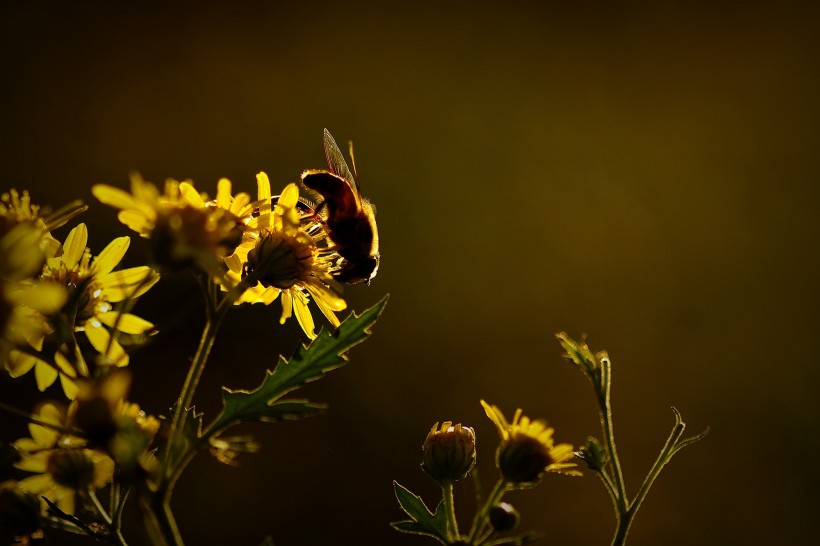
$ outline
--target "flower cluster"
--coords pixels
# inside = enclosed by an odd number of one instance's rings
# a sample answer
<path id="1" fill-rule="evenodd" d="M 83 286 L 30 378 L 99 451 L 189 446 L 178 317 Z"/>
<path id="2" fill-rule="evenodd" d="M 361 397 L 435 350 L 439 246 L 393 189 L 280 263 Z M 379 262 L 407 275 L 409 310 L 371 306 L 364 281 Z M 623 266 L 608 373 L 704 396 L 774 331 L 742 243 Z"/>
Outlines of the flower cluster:
<path id="1" fill-rule="evenodd" d="M 202 273 L 224 290 L 238 290 L 235 303 L 271 303 L 281 296 L 282 311 L 280 323 L 294 315 L 308 337 L 315 338 L 314 322 L 308 306 L 311 297 L 327 320 L 335 327 L 340 323 L 335 314 L 347 308 L 339 286 L 331 275 L 342 260 L 328 241 L 324 221 L 304 200 L 300 200 L 298 186 L 290 184 L 277 196 L 272 196 L 269 179 L 264 172 L 257 175 L 257 198 L 254 202 L 247 193 L 231 194 L 232 184 L 226 178 L 219 181 L 215 199 L 196 191 L 192 182 L 167 181 L 163 192 L 137 175 L 131 177 L 131 194 L 109 185 L 95 185 L 91 191 L 99 200 L 120 210 L 119 220 L 150 241 L 153 258 L 159 268 L 176 269 L 191 268 Z"/>

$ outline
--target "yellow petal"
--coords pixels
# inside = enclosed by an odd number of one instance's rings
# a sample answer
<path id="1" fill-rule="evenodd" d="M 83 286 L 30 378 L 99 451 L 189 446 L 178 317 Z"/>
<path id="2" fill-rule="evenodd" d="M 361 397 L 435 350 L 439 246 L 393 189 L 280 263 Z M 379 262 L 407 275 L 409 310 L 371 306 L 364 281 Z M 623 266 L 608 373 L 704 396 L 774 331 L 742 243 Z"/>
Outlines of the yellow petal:
<path id="1" fill-rule="evenodd" d="M 14 467 L 20 470 L 41 474 L 47 471 L 47 460 L 43 458 L 38 458 L 31 456 L 25 456 L 15 464 Z M 23 451 L 27 451 L 20 445 L 20 441 L 14 443 L 15 447 Z M 38 487 L 37 481 L 35 481 L 35 485 L 30 487 Z M 32 492 L 30 488 L 25 488 Z M 40 447 L 34 447 L 35 450 Z"/>
<path id="2" fill-rule="evenodd" d="M 8 298 L 10 302 L 16 305 L 24 305 L 41 312 L 49 314 L 59 311 L 63 306 L 67 300 L 68 294 L 65 287 L 52 282 L 39 282 L 22 290 L 18 290 L 9 294 Z"/>
<path id="3" fill-rule="evenodd" d="M 222 178 L 218 181 L 217 188 L 216 203 L 218 207 L 225 209 L 230 209 L 232 204 L 231 188 L 232 188 L 231 182 L 226 178 Z"/>
<path id="4" fill-rule="evenodd" d="M 307 298 L 302 291 L 297 291 L 295 295 L 293 307 L 297 320 L 303 330 L 310 339 L 316 339 L 315 327 L 313 319 L 307 303 Z"/>
<path id="5" fill-rule="evenodd" d="M 293 298 L 290 290 L 283 290 L 281 299 L 282 311 L 280 318 L 280 324 L 284 324 L 286 320 L 292 316 L 293 308 Z"/>
<path id="6" fill-rule="evenodd" d="M 42 392 L 57 380 L 58 372 L 51 366 L 43 361 L 38 361 L 35 366 L 35 378 L 38 389 Z"/>
<path id="7" fill-rule="evenodd" d="M 54 484 L 51 478 L 48 474 L 39 474 L 41 475 L 31 476 L 24 479 L 19 482 L 19 486 L 23 489 L 33 494 L 38 495 L 46 491 L 54 486 Z"/>
<path id="8" fill-rule="evenodd" d="M 109 273 L 104 276 L 97 278 L 97 286 L 101 289 L 105 299 L 111 302 L 118 302 L 126 299 L 138 297 L 143 294 L 153 286 L 159 279 L 159 275 L 149 267 L 145 266 L 140 266 Z"/>
<path id="9" fill-rule="evenodd" d="M 76 377 L 76 372 L 72 363 L 68 360 L 66 356 L 60 352 L 55 353 L 55 361 L 58 367 L 61 374 L 64 374 L 72 378 Z"/>
<path id="10" fill-rule="evenodd" d="M 93 195 L 101 202 L 107 205 L 124 210 L 132 209 L 140 211 L 145 216 L 149 216 L 154 213 L 147 204 L 138 200 L 128 192 L 112 186 L 101 184 L 93 186 L 91 190 Z"/>
<path id="11" fill-rule="evenodd" d="M 15 378 L 23 375 L 33 368 L 40 360 L 32 356 L 17 350 L 12 350 L 9 355 L 6 365 L 7 368 L 11 377 Z"/>
<path id="12" fill-rule="evenodd" d="M 129 359 L 122 347 L 96 319 L 92 319 L 87 322 L 85 329 L 85 333 L 90 343 L 97 351 L 110 359 L 117 367 L 127 366 Z"/>
<path id="13" fill-rule="evenodd" d="M 241 258 L 235 253 L 230 256 L 224 259 L 225 264 L 226 264 L 230 271 L 236 274 L 240 274 L 242 270 L 243 266 Z"/>
<path id="14" fill-rule="evenodd" d="M 259 299 L 262 303 L 266 305 L 270 305 L 274 301 L 276 300 L 279 295 L 281 291 L 273 287 L 269 287 L 263 291 Z"/>
<path id="15" fill-rule="evenodd" d="M 487 403 L 483 400 L 480 400 L 481 404 L 484 409 L 486 414 L 496 426 L 502 439 L 506 439 L 508 436 L 509 425 L 498 407 Z"/>
<path id="16" fill-rule="evenodd" d="M 68 269 L 72 270 L 76 268 L 86 248 L 87 244 L 88 234 L 87 227 L 81 223 L 70 232 L 64 244 L 64 253 L 61 259 Z"/>
<path id="17" fill-rule="evenodd" d="M 62 494 L 62 496 L 56 503 L 58 507 L 66 514 L 73 514 L 75 510 L 75 491 L 63 488 L 59 488 L 59 493 L 57 494 Z"/>
<path id="18" fill-rule="evenodd" d="M 269 178 L 266 173 L 262 172 L 257 174 L 258 200 L 261 201 L 260 208 L 260 216 L 268 216 L 271 211 L 271 190 Z"/>
<path id="19" fill-rule="evenodd" d="M 154 228 L 156 218 L 154 214 L 148 215 L 144 213 L 133 210 L 123 210 L 118 213 L 118 217 L 119 221 L 134 231 L 141 234 L 143 237 L 147 237 Z"/>
<path id="20" fill-rule="evenodd" d="M 38 447 L 52 447 L 56 442 L 59 437 L 59 432 L 52 428 L 33 423 L 29 423 L 28 427 L 32 439 Z M 41 421 L 61 426 L 63 417 L 59 409 L 51 403 L 45 403 L 39 411 L 38 416 Z"/>
<path id="21" fill-rule="evenodd" d="M 237 216 L 243 216 L 250 213 L 252 209 L 246 206 L 251 202 L 250 196 L 246 193 L 243 192 L 238 194 L 234 197 L 229 210 Z"/>
<path id="22" fill-rule="evenodd" d="M 179 189 L 183 199 L 190 205 L 196 208 L 205 208 L 205 202 L 200 194 L 195 189 L 191 183 L 184 182 L 179 184 Z"/>
<path id="23" fill-rule="evenodd" d="M 129 334 L 142 334 L 154 329 L 154 325 L 150 322 L 135 315 L 113 311 L 111 312 L 97 314 L 96 318 L 109 327 Z"/>
<path id="24" fill-rule="evenodd" d="M 92 270 L 94 275 L 100 276 L 110 273 L 120 262 L 130 245 L 130 237 L 125 236 L 117 238 L 110 242 L 100 253 L 95 260 Z"/>

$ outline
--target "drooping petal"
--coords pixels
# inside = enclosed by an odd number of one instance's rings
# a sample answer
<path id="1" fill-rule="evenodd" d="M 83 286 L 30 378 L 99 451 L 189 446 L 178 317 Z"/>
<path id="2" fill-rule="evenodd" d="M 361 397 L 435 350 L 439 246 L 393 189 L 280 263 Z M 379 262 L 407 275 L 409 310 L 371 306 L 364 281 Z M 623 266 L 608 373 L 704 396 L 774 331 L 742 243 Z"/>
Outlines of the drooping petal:
<path id="1" fill-rule="evenodd" d="M 53 384 L 57 378 L 58 374 L 57 370 L 50 365 L 43 361 L 38 361 L 36 364 L 34 369 L 35 373 L 36 385 L 41 392 Z"/>
<path id="2" fill-rule="evenodd" d="M 8 359 L 6 363 L 6 367 L 11 377 L 15 378 L 23 375 L 33 368 L 40 360 L 35 357 L 17 350 L 12 350 L 9 355 Z"/>
<path id="3" fill-rule="evenodd" d="M 108 244 L 100 253 L 96 258 L 92 267 L 92 273 L 98 276 L 105 275 L 111 272 L 119 263 L 122 259 L 130 245 L 130 237 L 124 236 L 115 239 Z"/>
<path id="4" fill-rule="evenodd" d="M 308 303 L 307 298 L 302 291 L 295 291 L 293 302 L 293 309 L 298 322 L 307 336 L 311 339 L 316 339 L 315 325 L 310 311 L 308 307 Z"/>
<path id="5" fill-rule="evenodd" d="M 107 326 L 125 333 L 132 334 L 142 334 L 154 329 L 154 325 L 150 322 L 135 315 L 127 313 L 122 313 L 115 311 L 97 314 L 96 317 L 101 322 Z"/>
<path id="6" fill-rule="evenodd" d="M 82 223 L 70 231 L 63 246 L 64 252 L 62 259 L 63 262 L 69 270 L 75 269 L 83 255 L 87 246 L 88 234 L 87 227 Z"/>
<path id="7" fill-rule="evenodd" d="M 28 427 L 32 439 L 39 447 L 52 447 L 56 442 L 59 436 L 59 432 L 52 428 L 33 423 L 29 423 Z M 40 409 L 38 415 L 39 420 L 56 425 L 62 425 L 63 416 L 59 409 L 54 405 L 50 403 L 46 403 Z"/>
<path id="8" fill-rule="evenodd" d="M 90 343 L 97 351 L 110 359 L 117 367 L 128 366 L 129 358 L 119 343 L 111 337 L 110 333 L 105 329 L 99 321 L 95 319 L 91 319 L 86 324 L 85 333 Z"/>
<path id="9" fill-rule="evenodd" d="M 282 311 L 280 318 L 280 324 L 284 324 L 286 320 L 292 316 L 293 308 L 293 299 L 290 290 L 283 290 L 281 299 Z"/>

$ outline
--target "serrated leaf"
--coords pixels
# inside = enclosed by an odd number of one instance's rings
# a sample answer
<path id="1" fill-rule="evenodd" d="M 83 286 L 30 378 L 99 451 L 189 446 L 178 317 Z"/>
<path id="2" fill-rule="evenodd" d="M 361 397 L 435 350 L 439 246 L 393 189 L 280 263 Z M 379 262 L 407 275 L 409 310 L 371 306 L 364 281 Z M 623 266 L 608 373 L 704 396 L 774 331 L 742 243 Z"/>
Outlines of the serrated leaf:
<path id="1" fill-rule="evenodd" d="M 197 444 L 202 435 L 202 422 L 203 412 L 197 413 L 195 407 L 191 407 L 183 410 L 180 432 L 182 433 L 175 435 L 174 443 L 170 443 L 167 448 L 168 452 L 167 460 L 172 464 L 170 467 L 173 468 L 173 464 L 188 450 Z"/>
<path id="2" fill-rule="evenodd" d="M 281 357 L 274 369 L 267 371 L 262 383 L 252 391 L 223 388 L 223 411 L 209 427 L 209 432 L 214 433 L 239 422 L 296 418 L 314 414 L 324 407 L 299 400 L 291 400 L 281 405 L 276 403 L 282 396 L 306 383 L 323 377 L 326 373 L 347 363 L 346 351 L 369 337 L 371 328 L 378 318 L 386 305 L 387 297 L 358 316 L 354 312 L 332 333 L 323 329 L 310 345 L 300 345 L 289 361 Z"/>
<path id="3" fill-rule="evenodd" d="M 413 519 L 391 523 L 392 527 L 401 532 L 431 536 L 447 544 L 447 518 L 442 501 L 436 508 L 435 513 L 431 512 L 420 497 L 414 494 L 394 480 L 394 492 L 402 510 Z"/>
<path id="4" fill-rule="evenodd" d="M 316 415 L 323 412 L 327 409 L 327 404 L 313 403 L 305 399 L 286 399 L 284 400 L 279 400 L 265 407 L 264 412 L 250 418 L 249 420 L 254 420 L 270 422 L 274 422 L 284 420 L 296 420 Z"/>

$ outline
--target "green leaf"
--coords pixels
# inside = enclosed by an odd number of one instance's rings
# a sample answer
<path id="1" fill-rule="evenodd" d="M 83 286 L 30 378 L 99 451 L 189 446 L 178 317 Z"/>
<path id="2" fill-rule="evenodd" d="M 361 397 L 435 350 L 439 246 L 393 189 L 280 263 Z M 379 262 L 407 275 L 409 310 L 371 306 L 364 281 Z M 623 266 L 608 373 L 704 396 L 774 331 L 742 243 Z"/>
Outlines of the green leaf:
<path id="1" fill-rule="evenodd" d="M 401 532 L 431 536 L 447 545 L 447 518 L 442 501 L 437 505 L 435 513 L 431 512 L 420 497 L 414 494 L 394 480 L 394 492 L 402 510 L 413 519 L 391 523 L 392 527 Z"/>
<path id="2" fill-rule="evenodd" d="M 252 391 L 223 388 L 223 410 L 217 418 L 208 428 L 207 434 L 214 434 L 236 423 L 251 421 L 273 421 L 283 419 L 295 419 L 315 414 L 325 407 L 300 400 L 290 400 L 276 403 L 282 396 L 308 382 L 320 379 L 328 372 L 347 363 L 346 351 L 369 337 L 371 328 L 378 318 L 386 305 L 387 296 L 382 301 L 358 316 L 354 312 L 332 333 L 323 329 L 311 344 L 299 346 L 289 361 L 281 357 L 274 369 L 267 372 L 261 384 Z"/>

